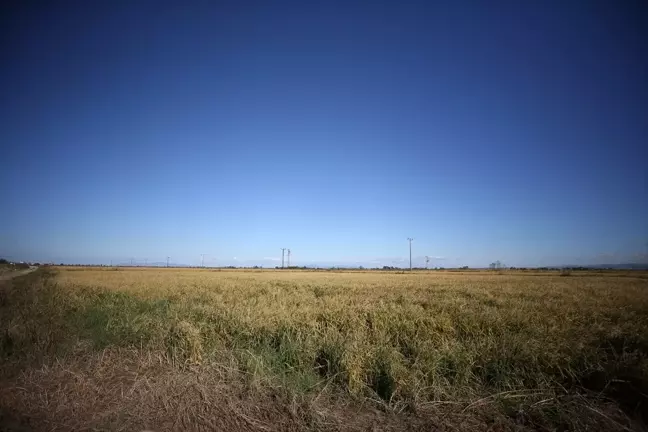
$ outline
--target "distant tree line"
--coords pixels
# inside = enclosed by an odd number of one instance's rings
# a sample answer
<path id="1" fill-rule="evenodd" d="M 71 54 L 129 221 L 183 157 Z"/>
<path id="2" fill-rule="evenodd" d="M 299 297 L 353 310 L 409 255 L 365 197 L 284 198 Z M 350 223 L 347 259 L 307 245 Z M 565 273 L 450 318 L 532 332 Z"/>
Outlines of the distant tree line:
<path id="1" fill-rule="evenodd" d="M 489 268 L 493 270 L 499 270 L 507 268 L 505 266 L 502 262 L 498 260 L 494 262 L 490 264 L 489 263 Z"/>
<path id="2" fill-rule="evenodd" d="M 26 269 L 30 267 L 29 263 L 22 262 L 16 263 L 3 258 L 0 258 L 0 265 L 9 266 L 15 269 Z M 33 263 L 33 265 L 37 266 L 41 264 L 37 263 Z"/>
<path id="3" fill-rule="evenodd" d="M 499 271 L 505 270 L 526 271 L 559 271 L 565 273 L 571 271 L 596 271 L 615 270 L 614 267 L 590 267 L 580 266 L 550 267 L 546 266 L 540 267 L 516 267 L 512 266 L 508 267 L 498 260 L 488 265 L 488 269 Z M 390 266 L 385 265 L 381 267 L 366 267 L 362 266 L 354 267 L 337 266 L 327 267 L 287 266 L 275 266 L 274 269 L 283 270 L 326 271 L 389 271 L 398 272 L 409 271 L 409 269 L 404 267 Z M 59 266 L 82 267 L 150 267 L 161 268 L 166 267 L 163 265 L 147 265 L 149 266 L 120 264 L 115 265 L 99 264 L 68 264 L 60 263 Z M 264 269 L 264 267 L 259 265 L 249 266 L 227 266 L 211 267 L 172 265 L 168 268 L 207 268 L 215 270 L 222 269 Z M 470 266 L 461 266 L 453 268 L 437 267 L 431 268 L 417 267 L 413 267 L 411 271 L 451 271 L 470 270 Z M 32 263 L 16 263 L 4 258 L 0 258 L 0 265 L 12 265 L 18 268 L 27 268 L 31 265 L 40 267 L 41 263 L 36 262 Z M 46 263 L 42 265 L 58 265 L 53 263 L 49 264 Z"/>

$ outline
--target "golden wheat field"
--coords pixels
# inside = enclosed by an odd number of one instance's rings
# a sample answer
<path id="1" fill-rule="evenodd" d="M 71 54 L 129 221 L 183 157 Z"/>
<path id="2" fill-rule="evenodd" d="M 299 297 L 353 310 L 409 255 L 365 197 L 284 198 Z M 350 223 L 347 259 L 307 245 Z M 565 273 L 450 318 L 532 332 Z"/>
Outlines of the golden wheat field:
<path id="1" fill-rule="evenodd" d="M 2 331 L 0 412 L 10 428 L 131 430 L 144 427 L 162 430 L 642 430 L 648 409 L 648 276 L 639 272 L 579 273 L 568 275 L 544 272 L 362 272 L 68 267 L 42 270 L 6 284 L 0 293 Z"/>

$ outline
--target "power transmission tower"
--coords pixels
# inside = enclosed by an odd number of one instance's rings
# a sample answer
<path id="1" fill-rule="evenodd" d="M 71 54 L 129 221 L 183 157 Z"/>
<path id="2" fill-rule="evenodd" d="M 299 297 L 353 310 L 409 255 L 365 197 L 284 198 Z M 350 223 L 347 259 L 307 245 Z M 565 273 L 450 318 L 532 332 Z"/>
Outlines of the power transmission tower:
<path id="1" fill-rule="evenodd" d="M 411 272 L 412 268 L 412 256 L 411 247 L 412 241 L 415 239 L 411 238 L 406 239 L 409 241 L 409 269 Z"/>
<path id="2" fill-rule="evenodd" d="M 425 256 L 426 268 L 427 269 L 428 269 L 428 265 L 430 260 L 430 257 L 429 256 Z"/>
<path id="3" fill-rule="evenodd" d="M 201 267 L 204 267 L 204 258 L 205 254 L 201 254 Z"/>
<path id="4" fill-rule="evenodd" d="M 133 265 L 133 258 L 131 258 L 130 262 L 131 268 Z"/>
<path id="5" fill-rule="evenodd" d="M 282 255 L 281 268 L 284 268 L 284 255 L 286 248 L 281 248 L 282 251 Z"/>
<path id="6" fill-rule="evenodd" d="M 169 266 L 169 261 L 170 257 L 168 256 L 167 255 L 166 264 L 167 269 Z"/>
<path id="7" fill-rule="evenodd" d="M 287 267 L 290 268 L 290 262 L 291 250 L 289 249 L 287 249 Z"/>

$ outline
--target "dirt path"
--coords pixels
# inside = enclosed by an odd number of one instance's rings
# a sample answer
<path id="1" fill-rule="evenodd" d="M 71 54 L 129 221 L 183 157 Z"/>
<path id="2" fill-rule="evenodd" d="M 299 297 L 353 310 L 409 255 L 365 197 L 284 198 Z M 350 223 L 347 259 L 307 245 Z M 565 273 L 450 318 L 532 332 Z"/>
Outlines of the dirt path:
<path id="1" fill-rule="evenodd" d="M 36 270 L 39 267 L 31 267 L 28 269 L 11 272 L 4 274 L 0 275 L 0 282 L 9 280 L 14 278 L 20 276 L 30 273 Z"/>

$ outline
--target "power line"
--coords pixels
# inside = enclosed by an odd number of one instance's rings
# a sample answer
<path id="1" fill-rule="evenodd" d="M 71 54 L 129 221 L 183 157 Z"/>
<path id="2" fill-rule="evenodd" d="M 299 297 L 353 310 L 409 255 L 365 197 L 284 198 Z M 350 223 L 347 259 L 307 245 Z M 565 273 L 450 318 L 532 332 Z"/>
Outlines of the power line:
<path id="1" fill-rule="evenodd" d="M 409 242 L 409 266 L 410 272 L 412 269 L 412 256 L 411 245 L 414 238 L 407 238 L 407 239 Z"/>

